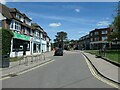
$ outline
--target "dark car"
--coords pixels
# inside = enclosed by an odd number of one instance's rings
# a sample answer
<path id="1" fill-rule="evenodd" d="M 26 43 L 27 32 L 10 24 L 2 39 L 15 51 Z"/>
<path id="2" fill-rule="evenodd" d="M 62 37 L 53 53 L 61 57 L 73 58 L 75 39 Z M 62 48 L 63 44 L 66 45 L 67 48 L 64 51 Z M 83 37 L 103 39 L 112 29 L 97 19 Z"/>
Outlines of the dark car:
<path id="1" fill-rule="evenodd" d="M 60 48 L 59 48 L 55 50 L 54 56 L 63 56 L 63 50 Z"/>

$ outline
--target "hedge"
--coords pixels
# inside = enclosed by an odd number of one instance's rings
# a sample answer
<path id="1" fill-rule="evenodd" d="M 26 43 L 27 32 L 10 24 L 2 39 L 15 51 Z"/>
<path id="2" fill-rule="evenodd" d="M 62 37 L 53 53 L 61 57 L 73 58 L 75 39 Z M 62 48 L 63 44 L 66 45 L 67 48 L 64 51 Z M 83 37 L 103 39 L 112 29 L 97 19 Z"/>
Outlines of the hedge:
<path id="1" fill-rule="evenodd" d="M 2 41 L 1 41 L 2 43 L 2 55 L 10 54 L 11 44 L 11 40 L 14 35 L 12 31 L 8 29 L 2 29 L 4 28 L 0 29 L 0 34 L 3 34 L 2 35 Z M 0 41 L 1 39 L 1 38 L 0 36 Z M 3 33 L 1 33 L 1 32 L 2 32 Z"/>

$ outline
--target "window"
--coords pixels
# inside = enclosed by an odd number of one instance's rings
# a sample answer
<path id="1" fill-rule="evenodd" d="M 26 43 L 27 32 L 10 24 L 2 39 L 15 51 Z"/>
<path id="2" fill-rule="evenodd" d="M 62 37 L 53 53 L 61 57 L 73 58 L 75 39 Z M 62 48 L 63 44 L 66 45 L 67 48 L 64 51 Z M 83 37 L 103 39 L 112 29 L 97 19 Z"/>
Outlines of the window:
<path id="1" fill-rule="evenodd" d="M 95 31 L 95 35 L 98 35 L 100 33 L 96 32 Z"/>
<path id="2" fill-rule="evenodd" d="M 17 22 L 15 22 L 15 30 L 16 30 L 20 31 L 21 29 L 21 25 Z"/>
<path id="3" fill-rule="evenodd" d="M 107 34 L 107 30 L 105 30 L 101 32 L 103 33 L 101 34 Z"/>
<path id="4" fill-rule="evenodd" d="M 29 19 L 25 19 L 25 23 L 29 25 L 31 25 L 31 21 Z"/>
<path id="5" fill-rule="evenodd" d="M 27 34 L 27 28 L 26 27 L 24 28 L 25 32 L 23 33 Z"/>
<path id="6" fill-rule="evenodd" d="M 21 20 L 21 16 L 18 14 L 16 14 L 16 19 L 17 17 L 20 21 Z"/>
<path id="7" fill-rule="evenodd" d="M 91 38 L 91 41 L 93 41 L 93 38 Z"/>
<path id="8" fill-rule="evenodd" d="M 107 36 L 103 36 L 102 39 L 102 41 L 106 41 L 107 40 Z"/>
<path id="9" fill-rule="evenodd" d="M 2 21 L 0 19 L 0 27 L 2 27 Z"/>
<path id="10" fill-rule="evenodd" d="M 15 28 L 14 27 L 14 21 L 11 21 L 10 28 L 11 29 Z"/>
<path id="11" fill-rule="evenodd" d="M 30 35 L 33 35 L 33 31 L 31 29 L 30 31 Z"/>
<path id="12" fill-rule="evenodd" d="M 30 42 L 28 41 L 26 41 L 18 39 L 13 39 L 13 52 L 17 50 L 18 51 L 23 51 L 24 48 L 23 43 L 27 43 L 27 50 L 25 51 L 30 51 Z"/>
<path id="13" fill-rule="evenodd" d="M 93 36 L 93 33 L 91 33 L 90 36 Z"/>
<path id="14" fill-rule="evenodd" d="M 95 41 L 99 41 L 99 37 L 95 37 Z"/>

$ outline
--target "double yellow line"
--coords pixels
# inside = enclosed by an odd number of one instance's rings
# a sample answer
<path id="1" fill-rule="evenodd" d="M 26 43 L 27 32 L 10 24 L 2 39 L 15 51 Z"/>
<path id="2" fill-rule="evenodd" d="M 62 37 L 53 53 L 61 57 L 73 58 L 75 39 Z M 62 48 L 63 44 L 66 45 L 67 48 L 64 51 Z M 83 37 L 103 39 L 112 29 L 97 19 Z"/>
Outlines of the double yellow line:
<path id="1" fill-rule="evenodd" d="M 98 74 L 97 73 L 97 72 L 94 68 L 86 57 L 82 54 L 85 59 L 86 62 L 90 70 L 90 71 L 94 77 L 103 82 L 113 87 L 120 89 L 120 86 L 117 84 L 103 77 Z"/>

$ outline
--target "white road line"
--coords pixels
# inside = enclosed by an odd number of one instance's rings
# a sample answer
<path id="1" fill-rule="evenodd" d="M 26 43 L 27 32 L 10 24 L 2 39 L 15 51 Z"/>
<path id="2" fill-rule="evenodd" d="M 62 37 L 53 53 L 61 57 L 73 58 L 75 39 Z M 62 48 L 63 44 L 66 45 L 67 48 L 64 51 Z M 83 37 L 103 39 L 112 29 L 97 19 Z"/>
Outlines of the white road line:
<path id="1" fill-rule="evenodd" d="M 19 75 L 20 75 L 31 71 L 38 68 L 48 64 L 56 60 L 50 60 L 52 61 L 45 62 L 45 63 L 40 65 L 27 70 L 19 73 L 16 74 Z M 4 80 L 12 77 L 9 76 L 7 77 L 1 78 L 0 80 Z"/>
<path id="2" fill-rule="evenodd" d="M 103 77 L 98 76 L 94 70 L 93 67 L 84 55 L 82 54 L 85 59 L 85 61 L 86 61 L 91 73 L 92 73 L 93 76 L 105 83 L 113 87 L 118 88 L 119 88 L 119 86 L 107 80 L 102 78 Z"/>
<path id="3" fill-rule="evenodd" d="M 20 75 L 33 70 L 43 66 L 48 64 L 56 60 L 52 60 L 52 61 L 47 62 L 38 66 L 35 67 L 22 72 L 21 72 L 16 75 Z"/>

